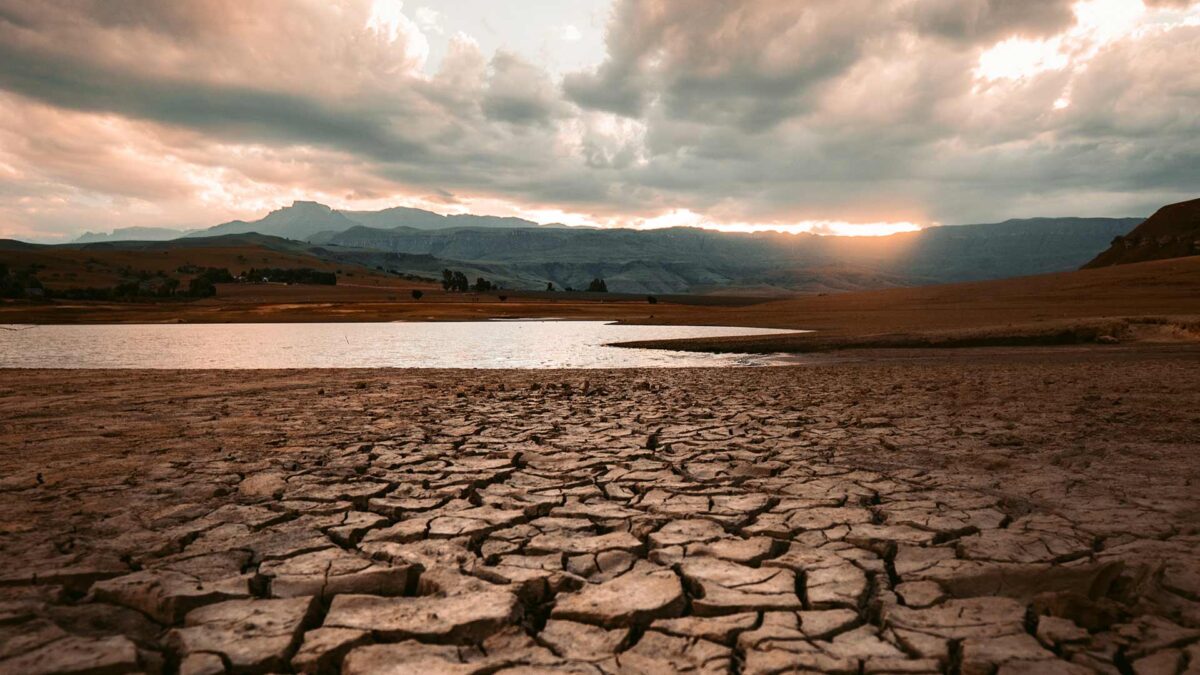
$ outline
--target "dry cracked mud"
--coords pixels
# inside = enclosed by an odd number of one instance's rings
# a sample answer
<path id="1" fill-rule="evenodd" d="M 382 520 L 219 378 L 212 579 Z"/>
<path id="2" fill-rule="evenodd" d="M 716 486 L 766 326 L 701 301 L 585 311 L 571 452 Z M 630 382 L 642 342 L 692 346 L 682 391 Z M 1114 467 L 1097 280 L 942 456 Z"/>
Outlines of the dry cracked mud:
<path id="1" fill-rule="evenodd" d="M 662 673 L 1200 673 L 1200 351 L 1173 349 L 1110 356 L 1093 352 L 988 351 L 764 369 L 621 371 L 4 371 L 0 389 L 0 672 L 7 673 Z"/>

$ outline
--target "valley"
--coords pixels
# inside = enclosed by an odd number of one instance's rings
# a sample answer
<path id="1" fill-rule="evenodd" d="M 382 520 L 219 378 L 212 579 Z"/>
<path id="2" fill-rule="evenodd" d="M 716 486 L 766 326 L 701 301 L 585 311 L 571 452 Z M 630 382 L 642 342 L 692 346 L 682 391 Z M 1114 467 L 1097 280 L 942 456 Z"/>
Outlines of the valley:
<path id="1" fill-rule="evenodd" d="M 258 245 L 294 253 L 306 253 L 344 266 L 353 264 L 436 278 L 445 267 L 464 271 L 471 280 L 483 276 L 510 290 L 540 290 L 550 283 L 560 290 L 585 288 L 591 279 L 604 278 L 613 292 L 640 294 L 731 294 L 781 297 L 798 293 L 831 293 L 990 279 L 1072 270 L 1087 262 L 1114 239 L 1140 224 L 1143 218 L 1035 218 L 987 224 L 931 227 L 915 232 L 876 237 L 854 237 L 772 232 L 736 233 L 681 227 L 652 230 L 578 228 L 491 216 L 444 216 L 420 209 L 396 208 L 375 212 L 342 212 L 314 202 L 296 202 L 255 221 L 234 221 L 190 232 L 180 238 L 147 244 L 118 239 L 140 233 L 113 232 L 114 241 L 67 244 L 55 248 L 141 247 L 147 249 L 202 246 Z"/>

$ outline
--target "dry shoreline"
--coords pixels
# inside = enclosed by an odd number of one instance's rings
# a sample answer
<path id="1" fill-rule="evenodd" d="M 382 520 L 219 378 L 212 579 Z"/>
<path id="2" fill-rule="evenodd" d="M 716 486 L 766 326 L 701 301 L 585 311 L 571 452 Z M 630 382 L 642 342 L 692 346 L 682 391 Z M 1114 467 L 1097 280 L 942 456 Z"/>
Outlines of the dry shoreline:
<path id="1" fill-rule="evenodd" d="M 895 349 L 951 349 L 997 347 L 1104 345 L 1124 343 L 1155 344 L 1200 344 L 1200 317 L 1179 316 L 1175 317 L 1128 317 L 987 327 L 968 329 L 870 335 L 827 335 L 817 332 L 791 334 L 636 341 L 613 343 L 619 347 L 692 351 L 714 353 L 748 353 L 757 354 L 790 353 L 800 354 L 852 350 Z"/>
<path id="2" fill-rule="evenodd" d="M 425 671 L 501 672 L 540 668 L 596 673 L 636 670 L 770 673 L 801 666 L 817 672 L 1143 672 L 1160 663 L 1200 663 L 1200 415 L 1200 351 L 1186 345 L 1151 349 L 1124 345 L 1114 348 L 944 350 L 911 358 L 898 351 L 815 357 L 806 366 L 763 369 L 552 371 L 313 370 L 241 371 L 11 371 L 0 382 L 0 634 L 19 636 L 0 652 L 0 670 L 64 672 L 82 660 L 106 672 L 190 669 L 364 673 L 395 663 L 420 663 Z"/>

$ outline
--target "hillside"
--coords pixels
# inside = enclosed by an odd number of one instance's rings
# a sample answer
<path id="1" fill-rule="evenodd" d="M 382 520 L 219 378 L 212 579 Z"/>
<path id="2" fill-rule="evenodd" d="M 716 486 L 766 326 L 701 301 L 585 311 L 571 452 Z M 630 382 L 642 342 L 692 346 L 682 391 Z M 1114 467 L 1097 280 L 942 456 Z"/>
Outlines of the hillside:
<path id="1" fill-rule="evenodd" d="M 394 277 L 440 279 L 443 270 L 447 268 L 462 272 L 472 281 L 481 277 L 505 288 L 543 289 L 546 282 L 540 278 L 514 274 L 502 266 L 443 259 L 426 254 L 411 254 L 350 247 L 326 247 L 290 239 L 251 232 L 244 234 L 229 234 L 210 237 L 190 237 L 166 241 L 109 241 L 52 245 L 34 244 L 12 240 L 0 240 L 0 262 L 7 261 L 15 269 L 24 269 L 32 265 L 49 265 L 47 257 L 55 263 L 38 277 L 50 287 L 93 285 L 84 281 L 95 278 L 98 283 L 112 281 L 112 275 L 105 273 L 96 278 L 91 272 L 101 269 L 94 265 L 81 265 L 80 261 L 92 258 L 118 261 L 112 269 L 128 267 L 156 272 L 169 272 L 171 263 L 181 260 L 203 266 L 227 267 L 235 274 L 257 261 L 259 266 L 308 267 L 324 271 L 361 268 L 372 275 L 382 272 Z M 35 250 L 39 255 L 17 254 Z M 67 254 L 68 250 L 87 254 Z"/>
<path id="2" fill-rule="evenodd" d="M 1115 237 L 1110 247 L 1085 265 L 1084 269 L 1188 256 L 1200 255 L 1200 198 L 1165 206 L 1126 235 Z"/>
<path id="3" fill-rule="evenodd" d="M 31 270 L 45 287 L 56 290 L 111 287 L 139 273 L 161 274 L 186 280 L 195 274 L 192 270 L 198 268 L 226 268 L 235 276 L 251 268 L 308 268 L 324 272 L 335 272 L 343 282 L 352 279 L 355 284 L 394 288 L 413 286 L 413 282 L 351 261 L 339 261 L 321 258 L 305 250 L 307 245 L 259 235 L 237 235 L 233 236 L 161 242 L 103 242 L 86 244 L 36 245 L 0 240 L 0 264 L 12 270 Z"/>
<path id="4" fill-rule="evenodd" d="M 801 328 L 816 331 L 808 334 L 632 343 L 627 346 L 726 352 L 802 352 L 851 347 L 946 346 L 978 344 L 1044 344 L 1092 340 L 1098 335 L 1124 331 L 1138 332 L 1154 341 L 1200 343 L 1200 256 L 1010 279 L 821 296 L 805 296 L 725 310 L 719 319 L 729 325 Z"/>
<path id="5" fill-rule="evenodd" d="M 1066 272 L 999 280 L 884 290 L 825 296 L 803 296 L 756 305 L 738 314 L 756 325 L 802 326 L 825 331 L 853 325 L 856 331 L 901 331 L 1009 323 L 1019 323 L 1135 315 L 1200 313 L 1200 258 L 1148 262 L 1115 268 Z"/>
<path id="6" fill-rule="evenodd" d="M 606 278 L 611 289 L 624 292 L 698 292 L 716 289 L 725 291 L 751 288 L 768 293 L 823 292 L 1000 278 L 1075 269 L 1140 219 L 1088 219 L 1064 218 L 1009 221 L 1003 223 L 929 228 L 919 232 L 880 237 L 847 237 L 773 233 L 738 234 L 693 228 L 673 228 L 643 231 L 615 229 L 580 230 L 539 228 L 422 230 L 406 227 L 387 229 L 359 227 L 316 235 L 312 240 L 326 245 L 430 255 L 445 259 L 472 261 L 505 270 L 511 278 L 547 279 L 560 287 L 580 287 L 596 276 Z"/>

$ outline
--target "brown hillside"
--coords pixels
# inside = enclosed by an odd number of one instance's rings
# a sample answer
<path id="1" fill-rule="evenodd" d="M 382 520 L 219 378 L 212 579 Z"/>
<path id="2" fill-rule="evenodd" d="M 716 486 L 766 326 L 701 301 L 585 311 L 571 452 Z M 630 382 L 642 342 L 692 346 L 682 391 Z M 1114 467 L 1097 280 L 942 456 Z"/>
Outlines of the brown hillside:
<path id="1" fill-rule="evenodd" d="M 978 336 L 996 344 L 1051 343 L 1050 332 L 1069 342 L 1076 333 L 1087 339 L 1102 324 L 1123 317 L 1185 317 L 1188 327 L 1200 316 L 1200 256 L 993 281 L 796 298 L 725 310 L 719 318 L 729 325 L 811 329 L 817 332 L 808 334 L 640 343 L 636 346 L 714 351 L 775 352 L 806 351 L 865 346 L 952 346 L 949 342 Z"/>
<path id="2" fill-rule="evenodd" d="M 1200 198 L 1165 206 L 1127 235 L 1116 237 L 1109 248 L 1084 266 L 1085 269 L 1180 257 L 1200 255 Z"/>
<path id="3" fill-rule="evenodd" d="M 339 272 L 339 284 L 386 287 L 394 292 L 399 287 L 427 286 L 391 276 L 359 265 L 334 263 L 306 254 L 282 252 L 259 246 L 224 246 L 173 248 L 166 246 L 137 250 L 24 245 L 17 242 L 0 242 L 0 263 L 13 270 L 34 267 L 38 279 L 46 286 L 55 290 L 90 287 L 110 287 L 122 281 L 122 270 L 157 272 L 184 279 L 193 275 L 179 272 L 179 268 L 188 266 L 226 268 L 235 276 L 251 268 L 311 268 L 327 272 Z"/>

